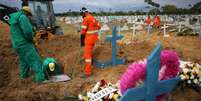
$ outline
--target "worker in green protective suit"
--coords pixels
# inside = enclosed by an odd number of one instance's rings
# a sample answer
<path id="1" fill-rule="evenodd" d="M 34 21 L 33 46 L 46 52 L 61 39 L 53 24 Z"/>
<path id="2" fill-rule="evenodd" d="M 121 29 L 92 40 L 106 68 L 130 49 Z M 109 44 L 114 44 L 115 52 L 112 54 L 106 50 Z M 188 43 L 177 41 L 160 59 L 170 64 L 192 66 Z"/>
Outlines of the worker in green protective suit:
<path id="1" fill-rule="evenodd" d="M 38 83 L 42 83 L 45 79 L 45 75 L 42 69 L 42 62 L 41 58 L 38 53 L 33 43 L 33 38 L 34 34 L 32 28 L 29 18 L 32 14 L 31 10 L 28 6 L 24 6 L 21 11 L 15 12 L 10 14 L 9 24 L 10 24 L 11 37 L 12 45 L 19 57 L 20 65 L 20 77 L 23 79 L 28 77 L 29 70 L 31 69 L 34 73 L 35 77 L 35 81 Z"/>

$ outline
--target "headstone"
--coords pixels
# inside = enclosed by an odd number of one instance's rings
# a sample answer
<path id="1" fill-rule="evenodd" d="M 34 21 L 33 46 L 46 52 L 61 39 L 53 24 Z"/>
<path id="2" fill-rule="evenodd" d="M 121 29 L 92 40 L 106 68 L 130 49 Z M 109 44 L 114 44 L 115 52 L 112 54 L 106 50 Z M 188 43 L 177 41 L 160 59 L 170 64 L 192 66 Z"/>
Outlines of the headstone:
<path id="1" fill-rule="evenodd" d="M 66 24 L 71 24 L 70 18 L 69 17 L 65 17 L 64 21 L 65 21 Z"/>
<path id="2" fill-rule="evenodd" d="M 130 24 L 132 23 L 132 17 L 130 17 L 127 19 L 127 23 Z"/>
<path id="3" fill-rule="evenodd" d="M 136 25 L 136 30 L 141 31 L 139 30 L 143 30 L 143 28 L 141 24 L 139 25 L 140 24 Z"/>
<path id="4" fill-rule="evenodd" d="M 101 28 L 100 30 L 102 31 L 106 31 L 110 30 L 109 26 L 106 24 L 104 24 Z"/>
<path id="5" fill-rule="evenodd" d="M 132 39 L 134 36 L 135 34 L 136 36 L 136 25 L 137 24 L 133 23 L 133 26 L 130 28 L 133 29 Z"/>
<path id="6" fill-rule="evenodd" d="M 165 22 L 163 27 L 164 33 L 164 37 L 169 37 L 169 34 L 167 34 L 167 30 L 166 30 L 168 27 Z"/>
<path id="7" fill-rule="evenodd" d="M 179 23 L 178 30 L 178 32 L 181 32 L 182 27 L 182 23 Z"/>
<path id="8" fill-rule="evenodd" d="M 120 29 L 123 31 L 128 31 L 129 29 L 127 25 L 126 24 Z"/>

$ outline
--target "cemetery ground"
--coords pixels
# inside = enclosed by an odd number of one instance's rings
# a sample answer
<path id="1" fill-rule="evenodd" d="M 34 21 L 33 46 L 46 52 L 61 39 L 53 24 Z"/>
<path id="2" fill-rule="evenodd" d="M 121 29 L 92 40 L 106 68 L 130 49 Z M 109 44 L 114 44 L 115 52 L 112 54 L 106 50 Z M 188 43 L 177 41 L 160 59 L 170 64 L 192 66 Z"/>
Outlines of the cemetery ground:
<path id="1" fill-rule="evenodd" d="M 146 58 L 150 53 L 155 46 L 157 42 L 161 42 L 164 49 L 172 49 L 176 51 L 182 60 L 186 60 L 196 62 L 201 64 L 201 38 L 194 36 L 175 36 L 171 33 L 170 37 L 163 37 L 162 33 L 160 34 L 154 32 L 149 35 L 145 34 L 144 31 L 138 32 L 131 43 L 125 45 L 124 41 L 118 41 L 118 51 L 117 56 L 126 59 L 126 65 L 119 65 L 114 67 L 110 67 L 105 69 L 93 68 L 93 74 L 91 77 L 84 79 L 79 77 L 80 72 L 82 74 L 83 64 L 80 60 L 81 54 L 81 50 L 79 42 L 79 34 L 76 30 L 76 27 L 73 25 L 67 25 L 60 21 L 59 25 L 61 25 L 64 31 L 65 36 L 56 36 L 51 40 L 46 40 L 41 42 L 37 47 L 40 54 L 43 58 L 50 57 L 54 57 L 62 64 L 64 69 L 64 73 L 71 77 L 71 81 L 56 83 L 51 83 L 38 85 L 33 82 L 33 73 L 30 73 L 30 78 L 23 80 L 19 79 L 18 73 L 19 73 L 18 63 L 18 59 L 16 54 L 11 47 L 10 35 L 8 27 L 4 24 L 0 24 L 0 89 L 0 100 L 3 101 L 67 101 L 77 101 L 76 97 L 78 94 L 82 94 L 88 89 L 90 89 L 91 85 L 102 79 L 104 79 L 109 82 L 116 83 L 121 75 L 126 69 L 129 64 L 138 60 Z M 175 101 L 201 101 L 201 94 L 190 88 L 183 88 L 177 87 L 177 89 L 169 95 Z M 101 61 L 105 61 L 110 60 L 111 56 L 111 46 L 107 43 L 103 42 L 95 47 L 94 54 L 94 58 L 95 58 Z M 132 31 L 129 31 L 121 33 L 128 40 L 132 34 Z M 111 31 L 108 31 L 107 34 L 111 34 Z"/>

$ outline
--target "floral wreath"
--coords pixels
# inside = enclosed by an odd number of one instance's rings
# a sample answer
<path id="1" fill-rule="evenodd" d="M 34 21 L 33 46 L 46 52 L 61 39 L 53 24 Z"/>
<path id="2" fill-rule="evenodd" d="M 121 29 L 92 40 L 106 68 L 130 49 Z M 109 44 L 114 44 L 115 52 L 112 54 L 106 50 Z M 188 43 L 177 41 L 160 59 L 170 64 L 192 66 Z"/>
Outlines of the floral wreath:
<path id="1" fill-rule="evenodd" d="M 119 81 L 119 87 L 121 94 L 123 94 L 129 89 L 140 85 L 144 81 L 146 73 L 147 61 L 145 58 L 144 60 L 135 62 L 129 66 L 125 73 L 122 75 Z M 165 80 L 177 76 L 180 70 L 179 65 L 180 65 L 179 60 L 179 58 L 175 51 L 169 50 L 163 50 L 160 55 L 160 65 L 159 78 L 157 79 L 161 80 Z"/>

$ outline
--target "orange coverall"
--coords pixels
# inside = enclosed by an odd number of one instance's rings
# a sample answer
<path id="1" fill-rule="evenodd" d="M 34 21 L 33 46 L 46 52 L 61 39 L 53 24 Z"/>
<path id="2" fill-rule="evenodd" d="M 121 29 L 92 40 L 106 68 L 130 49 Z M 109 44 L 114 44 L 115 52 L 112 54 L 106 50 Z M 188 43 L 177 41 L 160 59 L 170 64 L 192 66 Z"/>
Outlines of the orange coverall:
<path id="1" fill-rule="evenodd" d="M 154 25 L 156 25 L 159 29 L 160 27 L 160 22 L 161 24 L 160 20 L 160 16 L 157 15 L 155 19 L 154 20 Z"/>
<path id="2" fill-rule="evenodd" d="M 151 24 L 151 17 L 148 15 L 145 21 L 146 24 Z"/>
<path id="3" fill-rule="evenodd" d="M 85 36 L 85 41 L 84 52 L 85 66 L 84 70 L 85 74 L 89 76 L 90 74 L 91 76 L 91 70 L 92 72 L 91 68 L 92 62 L 92 51 L 95 44 L 98 40 L 98 32 L 100 29 L 101 28 L 99 22 L 97 22 L 97 20 L 90 14 L 89 14 L 85 17 L 84 17 L 81 28 L 82 28 L 81 33 L 82 34 L 86 35 Z"/>

